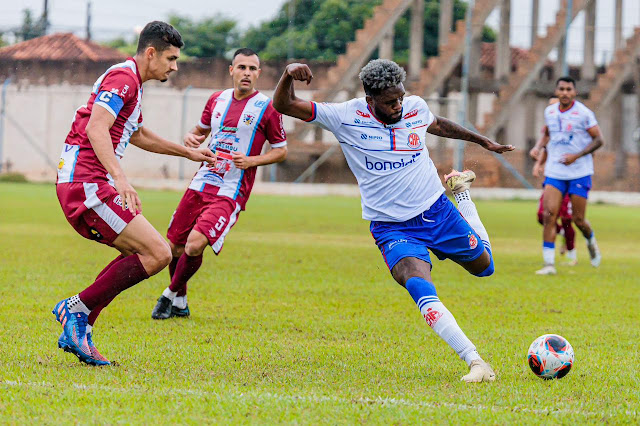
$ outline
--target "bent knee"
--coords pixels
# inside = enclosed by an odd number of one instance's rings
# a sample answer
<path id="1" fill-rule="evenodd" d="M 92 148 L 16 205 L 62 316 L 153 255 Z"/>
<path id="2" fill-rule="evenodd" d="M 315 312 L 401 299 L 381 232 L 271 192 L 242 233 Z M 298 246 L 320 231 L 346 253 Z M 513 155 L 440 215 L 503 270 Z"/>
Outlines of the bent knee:
<path id="1" fill-rule="evenodd" d="M 489 255 L 489 263 L 482 266 L 484 266 L 484 267 L 481 271 L 477 273 L 473 272 L 472 274 L 478 277 L 487 277 L 492 275 L 495 271 L 495 267 L 492 255 L 490 253 Z"/>
<path id="2" fill-rule="evenodd" d="M 170 246 L 163 240 L 158 241 L 152 246 L 148 256 L 150 259 L 149 265 L 152 270 L 152 274 L 156 273 L 160 271 L 166 267 L 171 262 L 172 258 L 172 252 Z"/>
<path id="3" fill-rule="evenodd" d="M 184 248 L 184 252 L 188 256 L 197 256 L 201 255 L 209 244 L 208 239 L 203 235 L 199 233 L 192 233 L 189 237 L 187 243 Z"/>

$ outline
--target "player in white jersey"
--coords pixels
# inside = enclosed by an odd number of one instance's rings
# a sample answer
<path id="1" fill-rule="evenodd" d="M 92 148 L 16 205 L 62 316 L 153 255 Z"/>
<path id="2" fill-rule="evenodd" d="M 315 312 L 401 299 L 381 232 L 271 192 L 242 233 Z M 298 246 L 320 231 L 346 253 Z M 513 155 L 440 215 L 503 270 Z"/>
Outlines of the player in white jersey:
<path id="1" fill-rule="evenodd" d="M 555 93 L 559 100 L 557 104 L 549 105 L 545 110 L 545 134 L 549 136 L 549 142 L 546 147 L 547 153 L 544 188 L 543 268 L 535 272 L 540 275 L 549 275 L 556 274 L 555 257 L 556 222 L 563 198 L 567 193 L 570 197 L 572 206 L 572 219 L 586 239 L 592 265 L 597 268 L 601 261 L 601 255 L 592 229 L 585 217 L 588 195 L 592 185 L 591 177 L 594 173 L 592 153 L 604 144 L 594 113 L 583 104 L 575 100 L 577 93 L 574 79 L 567 77 L 563 77 L 557 80 Z"/>
<path id="2" fill-rule="evenodd" d="M 467 190 L 476 176 L 472 171 L 454 172 L 444 177 L 459 204 L 457 210 L 448 199 L 425 144 L 427 133 L 474 142 L 493 152 L 502 153 L 515 148 L 498 144 L 444 118 L 433 115 L 424 100 L 416 96 L 406 96 L 403 84 L 406 74 L 395 62 L 379 59 L 368 63 L 359 74 L 367 97 L 336 104 L 320 104 L 296 98 L 293 85 L 294 80 L 310 82 L 313 77 L 309 67 L 303 64 L 289 64 L 279 82 L 274 95 L 274 106 L 279 112 L 310 122 L 314 122 L 333 133 L 339 141 L 349 166 L 356 178 L 360 189 L 363 218 L 371 221 L 371 232 L 394 279 L 410 293 L 429 326 L 454 349 L 471 369 L 462 379 L 467 382 L 493 381 L 496 377 L 490 366 L 482 360 L 475 347 L 462 331 L 449 311 L 439 300 L 431 278 L 430 250 L 441 260 L 450 258 L 475 276 L 488 276 L 495 272 L 488 235 Z"/>

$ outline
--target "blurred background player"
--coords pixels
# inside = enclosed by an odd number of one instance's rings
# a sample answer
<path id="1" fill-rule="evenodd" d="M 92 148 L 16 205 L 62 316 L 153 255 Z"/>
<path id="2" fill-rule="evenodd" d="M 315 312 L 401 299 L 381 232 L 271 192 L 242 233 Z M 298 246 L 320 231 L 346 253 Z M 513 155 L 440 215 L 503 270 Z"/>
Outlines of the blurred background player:
<path id="1" fill-rule="evenodd" d="M 360 73 L 366 96 L 341 103 L 325 104 L 306 101 L 296 97 L 293 84 L 295 80 L 310 83 L 313 76 L 306 64 L 289 64 L 285 70 L 274 93 L 274 106 L 282 113 L 310 122 L 314 122 L 333 133 L 339 141 L 348 164 L 358 181 L 364 220 L 371 220 L 371 232 L 394 279 L 408 290 L 429 326 L 454 349 L 471 371 L 461 379 L 467 382 L 494 381 L 495 374 L 460 328 L 452 314 L 439 299 L 432 283 L 429 249 L 441 260 L 450 258 L 472 274 L 481 277 L 493 275 L 494 267 L 488 234 L 470 197 L 469 188 L 476 176 L 472 171 L 454 172 L 444 177 L 458 204 L 458 210 L 448 199 L 425 144 L 426 133 L 474 142 L 488 150 L 499 153 L 512 150 L 513 146 L 503 146 L 441 117 L 434 116 L 423 99 L 417 96 L 405 96 L 404 83 L 406 72 L 394 62 L 378 58 L 369 62 Z"/>
<path id="2" fill-rule="evenodd" d="M 601 261 L 601 256 L 593 230 L 585 217 L 588 195 L 592 185 L 591 177 L 594 173 L 592 153 L 603 145 L 601 133 L 594 114 L 583 104 L 575 100 L 577 94 L 574 80 L 569 77 L 560 77 L 556 83 L 556 94 L 560 102 L 548 106 L 545 110 L 545 134 L 550 138 L 546 148 L 547 156 L 544 173 L 545 177 L 543 199 L 544 215 L 543 242 L 543 253 L 544 267 L 535 273 L 542 275 L 556 274 L 555 261 L 555 252 L 556 222 L 564 196 L 569 194 L 572 205 L 572 219 L 586 239 L 592 266 L 597 267 Z"/>
<path id="3" fill-rule="evenodd" d="M 199 123 L 184 138 L 186 146 L 197 147 L 208 135 L 213 134 L 208 146 L 217 153 L 216 165 L 203 164 L 195 175 L 172 217 L 167 234 L 173 257 L 169 267 L 171 283 L 159 298 L 152 312 L 152 319 L 166 319 L 173 316 L 185 317 L 190 314 L 187 302 L 187 282 L 201 266 L 203 253 L 207 246 L 211 246 L 215 255 L 219 254 L 229 230 L 237 222 L 239 213 L 245 209 L 256 175 L 257 167 L 283 161 L 287 156 L 286 138 L 281 115 L 273 107 L 270 99 L 254 88 L 260 73 L 260 60 L 252 49 L 244 48 L 236 51 L 229 69 L 234 88 L 214 93 L 206 104 Z M 272 150 L 261 155 L 263 145 L 268 140 Z"/>
<path id="4" fill-rule="evenodd" d="M 556 225 L 556 231 L 564 240 L 560 250 L 560 255 L 566 255 L 567 259 L 567 265 L 574 266 L 577 264 L 577 251 L 575 248 L 575 231 L 572 224 L 571 212 L 571 203 L 569 195 L 565 194 L 558 215 L 558 221 Z M 534 177 L 539 177 L 543 175 L 544 171 L 544 165 L 547 159 L 546 146 L 549 141 L 549 137 L 544 127 L 541 136 L 538 140 L 535 145 L 528 153 L 535 161 L 532 172 Z M 537 215 L 539 224 L 544 225 L 544 209 L 543 205 L 544 195 L 544 191 L 540 197 Z M 549 105 L 557 104 L 559 100 L 556 96 L 549 99 Z"/>
<path id="5" fill-rule="evenodd" d="M 116 248 L 122 253 L 106 266 L 91 285 L 79 293 L 58 303 L 52 311 L 64 329 L 58 341 L 59 347 L 74 354 L 83 362 L 94 365 L 109 365 L 109 361 L 99 353 L 93 343 L 92 330 L 95 320 L 103 308 L 121 292 L 163 269 L 171 261 L 170 247 L 142 214 L 141 202 L 135 190 L 128 182 L 119 164 L 129 142 L 147 151 L 184 157 L 196 161 L 214 161 L 213 153 L 205 147 L 196 150 L 167 141 L 142 126 L 141 102 L 143 82 L 150 80 L 166 81 L 170 73 L 177 70 L 176 62 L 183 44 L 180 33 L 167 23 L 155 21 L 146 25 L 141 32 L 135 57 L 109 68 L 95 83 L 87 105 L 78 109 L 64 145 L 58 169 L 56 191 L 63 211 L 70 224 L 81 236 Z"/>

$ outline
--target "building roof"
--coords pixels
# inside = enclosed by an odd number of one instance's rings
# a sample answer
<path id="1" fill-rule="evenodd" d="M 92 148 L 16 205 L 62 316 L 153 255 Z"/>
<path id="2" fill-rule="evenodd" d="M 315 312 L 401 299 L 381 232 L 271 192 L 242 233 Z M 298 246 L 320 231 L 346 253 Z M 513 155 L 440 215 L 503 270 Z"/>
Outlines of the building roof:
<path id="1" fill-rule="evenodd" d="M 110 61 L 117 61 L 125 59 L 127 56 L 116 49 L 104 46 L 91 41 L 85 40 L 78 37 L 71 33 L 57 33 L 36 38 L 12 45 L 0 48 L 0 60 L 31 60 L 54 61 L 89 61 L 93 62 Z"/>
<path id="2" fill-rule="evenodd" d="M 487 68 L 494 69 L 496 62 L 496 43 L 488 43 L 484 42 L 486 43 L 482 43 L 482 49 L 480 59 L 480 63 L 483 68 Z M 520 62 L 528 58 L 529 54 L 529 50 L 515 47 L 510 47 L 511 59 L 511 69 L 517 69 Z"/>

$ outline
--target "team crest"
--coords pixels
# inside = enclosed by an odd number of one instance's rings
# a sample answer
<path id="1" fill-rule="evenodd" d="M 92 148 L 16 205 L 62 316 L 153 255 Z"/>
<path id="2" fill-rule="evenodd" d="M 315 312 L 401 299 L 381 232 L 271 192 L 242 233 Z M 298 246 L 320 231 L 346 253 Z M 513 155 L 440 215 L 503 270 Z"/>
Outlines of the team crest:
<path id="1" fill-rule="evenodd" d="M 469 237 L 469 243 L 470 249 L 475 249 L 478 245 L 478 241 L 475 235 L 469 233 L 468 239 Z"/>
<path id="2" fill-rule="evenodd" d="M 415 149 L 419 148 L 421 146 L 421 142 L 420 138 L 418 134 L 413 132 L 409 134 L 407 144 L 410 148 Z"/>
<path id="3" fill-rule="evenodd" d="M 258 100 L 260 101 L 256 101 L 254 105 L 258 108 L 262 108 L 269 102 L 264 100 Z"/>
<path id="4" fill-rule="evenodd" d="M 60 158 L 60 160 L 58 164 L 58 170 L 62 170 L 62 169 L 64 166 L 65 162 L 63 158 Z"/>
<path id="5" fill-rule="evenodd" d="M 256 117 L 252 114 L 244 114 L 243 117 L 243 123 L 247 125 L 251 125 L 253 122 L 255 118 Z"/>
<path id="6" fill-rule="evenodd" d="M 434 326 L 437 322 L 443 315 L 442 313 L 435 310 L 431 308 L 428 308 L 426 313 L 422 314 L 425 319 L 428 325 L 433 328 Z"/>

